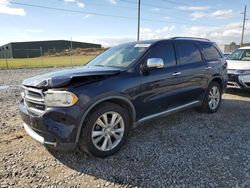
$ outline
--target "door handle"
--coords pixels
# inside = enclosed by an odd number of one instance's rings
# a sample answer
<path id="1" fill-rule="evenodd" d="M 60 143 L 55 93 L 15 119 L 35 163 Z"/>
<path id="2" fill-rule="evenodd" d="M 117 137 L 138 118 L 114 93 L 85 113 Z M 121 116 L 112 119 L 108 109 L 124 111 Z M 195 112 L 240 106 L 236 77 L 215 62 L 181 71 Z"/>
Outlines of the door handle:
<path id="1" fill-rule="evenodd" d="M 213 67 L 209 66 L 205 66 L 207 67 L 204 69 L 209 70 Z"/>
<path id="2" fill-rule="evenodd" d="M 175 72 L 171 75 L 176 76 L 177 76 L 181 74 L 181 72 Z"/>

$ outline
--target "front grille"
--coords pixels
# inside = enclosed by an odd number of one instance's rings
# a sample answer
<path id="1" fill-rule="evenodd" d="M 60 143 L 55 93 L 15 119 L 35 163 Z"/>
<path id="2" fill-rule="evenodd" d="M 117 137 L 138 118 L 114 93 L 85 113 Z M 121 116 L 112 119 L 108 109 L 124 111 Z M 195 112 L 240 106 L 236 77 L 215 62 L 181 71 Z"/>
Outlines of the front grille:
<path id="1" fill-rule="evenodd" d="M 237 82 L 238 82 L 238 75 L 232 74 L 228 74 L 228 81 Z"/>
<path id="2" fill-rule="evenodd" d="M 37 89 L 28 87 L 23 87 L 22 96 L 24 100 L 25 105 L 27 106 L 28 110 L 32 111 L 34 113 L 43 113 L 41 112 L 45 111 L 46 107 L 44 103 L 44 96 L 42 90 Z"/>

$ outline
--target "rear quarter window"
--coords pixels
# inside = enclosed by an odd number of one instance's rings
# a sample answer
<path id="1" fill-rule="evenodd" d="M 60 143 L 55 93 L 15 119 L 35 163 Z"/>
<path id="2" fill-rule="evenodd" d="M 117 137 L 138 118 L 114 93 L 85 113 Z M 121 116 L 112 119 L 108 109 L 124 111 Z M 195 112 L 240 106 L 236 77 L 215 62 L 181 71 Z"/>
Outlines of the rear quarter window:
<path id="1" fill-rule="evenodd" d="M 211 44 L 199 44 L 199 46 L 201 49 L 203 53 L 203 55 L 205 59 L 205 60 L 210 61 L 212 61 L 217 60 L 221 58 L 221 55 L 217 49 Z"/>

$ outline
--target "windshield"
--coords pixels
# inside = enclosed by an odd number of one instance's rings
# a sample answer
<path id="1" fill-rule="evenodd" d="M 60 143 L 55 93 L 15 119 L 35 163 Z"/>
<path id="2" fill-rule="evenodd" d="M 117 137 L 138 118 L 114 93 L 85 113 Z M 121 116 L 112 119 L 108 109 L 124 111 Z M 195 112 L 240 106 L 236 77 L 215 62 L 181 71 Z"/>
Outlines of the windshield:
<path id="1" fill-rule="evenodd" d="M 250 49 L 238 49 L 236 50 L 231 54 L 227 57 L 227 60 L 233 60 L 246 61 L 250 61 Z"/>
<path id="2" fill-rule="evenodd" d="M 127 67 L 140 57 L 147 49 L 151 44 L 147 43 L 141 43 L 139 44 L 132 43 L 128 44 L 125 44 L 114 47 L 111 48 L 106 51 L 92 60 L 87 64 L 90 66 L 95 66 L 114 67 L 125 68 Z"/>

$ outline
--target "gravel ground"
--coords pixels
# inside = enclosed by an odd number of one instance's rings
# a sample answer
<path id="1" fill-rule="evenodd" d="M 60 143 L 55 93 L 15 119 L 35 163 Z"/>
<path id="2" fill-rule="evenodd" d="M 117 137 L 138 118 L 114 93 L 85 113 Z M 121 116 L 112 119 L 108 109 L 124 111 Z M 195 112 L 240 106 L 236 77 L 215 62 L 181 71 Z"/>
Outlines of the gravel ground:
<path id="1" fill-rule="evenodd" d="M 30 138 L 24 131 L 17 107 L 19 96 L 19 88 L 14 85 L 21 85 L 22 80 L 30 76 L 55 70 L 56 68 L 41 69 L 0 70 L 0 85 L 13 85 L 7 89 L 0 89 L 0 177 L 1 187 L 107 187 L 250 187 L 250 96 L 241 92 L 231 90 L 224 94 L 221 108 L 216 114 L 205 114 L 199 113 L 194 110 L 189 110 L 150 122 L 139 127 L 131 132 L 127 143 L 119 153 L 105 159 L 101 159 L 90 157 L 77 153 L 50 152 Z"/>

